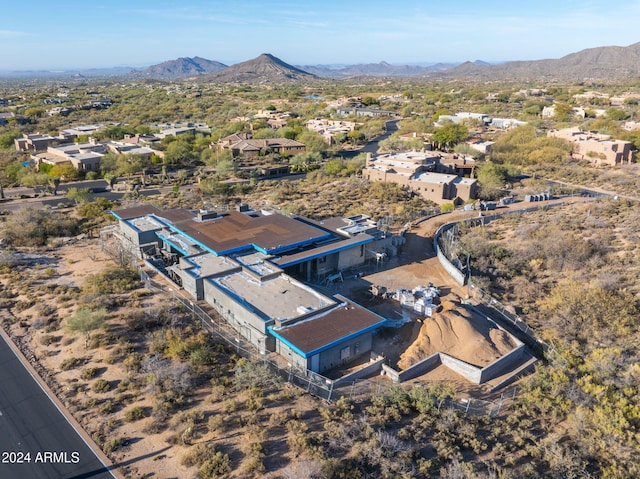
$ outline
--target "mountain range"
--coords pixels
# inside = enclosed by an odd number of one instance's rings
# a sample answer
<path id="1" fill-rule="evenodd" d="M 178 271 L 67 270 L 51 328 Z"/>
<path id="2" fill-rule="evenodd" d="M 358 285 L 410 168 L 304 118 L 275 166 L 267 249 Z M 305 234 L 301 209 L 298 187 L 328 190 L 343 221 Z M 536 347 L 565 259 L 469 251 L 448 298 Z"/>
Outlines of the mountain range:
<path id="1" fill-rule="evenodd" d="M 621 79 L 636 78 L 640 76 L 640 42 L 626 47 L 610 46 L 586 49 L 570 54 L 558 59 L 551 59 L 532 61 L 516 61 L 508 62 L 497 65 L 483 65 L 467 62 L 441 73 L 441 77 L 474 79 L 483 80 L 588 80 Z"/>
<path id="2" fill-rule="evenodd" d="M 196 56 L 192 58 L 186 58 L 182 57 L 175 60 L 171 60 L 150 66 L 141 72 L 141 76 L 160 79 L 171 79 L 204 74 L 213 73 L 221 70 L 227 68 L 225 64 Z"/>
<path id="3" fill-rule="evenodd" d="M 170 80 L 195 77 L 199 80 L 226 83 L 274 83 L 307 81 L 328 78 L 336 79 L 362 77 L 401 77 L 421 79 L 435 78 L 448 79 L 536 81 L 563 80 L 574 81 L 611 79 L 616 80 L 640 77 L 640 42 L 625 47 L 609 46 L 586 49 L 560 58 L 529 61 L 513 61 L 496 64 L 491 64 L 481 61 L 458 63 L 439 63 L 427 66 L 409 65 L 393 65 L 386 62 L 340 66 L 320 65 L 293 66 L 270 54 L 265 53 L 251 60 L 228 66 L 222 63 L 199 57 L 187 58 L 166 61 L 142 70 L 121 67 L 110 69 L 77 70 L 60 72 L 0 72 L 0 76 L 13 77 L 113 77 L 151 78 L 161 80 Z"/>

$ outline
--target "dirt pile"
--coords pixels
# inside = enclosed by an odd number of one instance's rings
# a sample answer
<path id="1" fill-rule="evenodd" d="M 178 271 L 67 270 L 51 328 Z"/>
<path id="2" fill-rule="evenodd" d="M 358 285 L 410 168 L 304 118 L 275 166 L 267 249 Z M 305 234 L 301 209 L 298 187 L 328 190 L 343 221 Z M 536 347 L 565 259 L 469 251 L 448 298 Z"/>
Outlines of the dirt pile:
<path id="1" fill-rule="evenodd" d="M 425 318 L 424 322 L 416 339 L 401 357 L 397 367 L 405 369 L 434 353 L 442 352 L 461 360 L 480 367 L 485 366 L 513 349 L 517 346 L 515 340 L 506 332 L 498 328 L 491 322 L 460 304 L 445 300 L 438 311 L 430 318 Z"/>

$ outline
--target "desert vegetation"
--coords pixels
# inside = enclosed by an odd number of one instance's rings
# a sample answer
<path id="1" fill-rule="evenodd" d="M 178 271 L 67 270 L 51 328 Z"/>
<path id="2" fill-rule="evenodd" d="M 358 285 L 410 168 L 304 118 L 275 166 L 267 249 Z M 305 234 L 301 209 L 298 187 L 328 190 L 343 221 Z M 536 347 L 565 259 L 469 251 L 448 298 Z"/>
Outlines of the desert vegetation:
<path id="1" fill-rule="evenodd" d="M 96 441 L 115 461 L 159 451 L 153 458 L 126 466 L 130 478 L 160 470 L 177 477 L 355 478 L 539 478 L 633 477 L 640 475 L 638 332 L 638 206 L 627 199 L 571 204 L 522 216 L 509 216 L 481 228 L 461 228 L 458 251 L 470 257 L 473 285 L 487 291 L 525 319 L 557 352 L 517 385 L 517 392 L 497 416 L 465 415 L 463 410 L 444 407 L 459 395 L 452 383 L 397 386 L 324 403 L 270 374 L 262 364 L 249 361 L 207 335 L 187 311 L 157 292 L 143 288 L 136 270 L 102 255 L 91 235 L 110 220 L 109 209 L 146 202 L 162 207 L 204 208 L 242 202 L 318 219 L 364 213 L 377 220 L 388 216 L 397 226 L 419 217 L 434 207 L 397 185 L 367 182 L 359 176 L 365 157 L 341 154 L 383 133 L 384 120 L 351 117 L 359 126 L 330 145 L 303 127 L 305 121 L 318 116 L 335 117 L 327 103 L 308 101 L 306 90 L 295 86 L 186 85 L 144 81 L 130 84 L 104 82 L 99 89 L 115 102 L 108 111 L 75 111 L 68 117 L 42 115 L 41 102 L 53 86 L 1 87 L 2 96 L 22 98 L 15 111 L 29 120 L 0 127 L 0 186 L 49 187 L 47 194 L 60 197 L 59 208 L 25 209 L 1 216 L 0 299 L 3 323 L 47 372 L 54 388 Z M 314 86 L 326 102 L 343 97 L 362 97 L 368 104 L 402 113 L 398 132 L 430 136 L 429 144 L 470 155 L 469 147 L 459 143 L 469 137 L 495 141 L 492 153 L 478 155 L 477 176 L 485 199 L 498 199 L 512 186 L 519 193 L 548 189 L 547 178 L 570 183 L 551 190 L 564 193 L 579 184 L 635 198 L 640 178 L 637 165 L 598 170 L 569 158 L 570 144 L 545 137 L 548 129 L 572 125 L 612 134 L 640 146 L 637 133 L 621 130 L 622 119 L 637 115 L 638 103 L 627 103 L 599 119 L 590 110 L 601 105 L 588 103 L 586 119 L 571 118 L 573 95 L 590 88 L 618 93 L 638 88 L 638 84 L 548 86 L 544 96 L 523 96 L 512 83 L 429 83 L 400 80 L 362 85 L 320 83 Z M 55 190 L 59 183 L 83 177 L 77 172 L 28 168 L 23 155 L 13 151 L 13 139 L 26 132 L 52 132 L 81 123 L 107 123 L 97 139 L 121 139 L 127 134 L 152 132 L 149 123 L 184 119 L 208 123 L 212 132 L 165 138 L 158 146 L 166 160 L 107 155 L 98 176 L 112 183 L 137 177 L 154 186 L 173 185 L 170 193 L 146 197 L 130 191 L 119 203 L 91 197 L 83 188 L 72 188 L 65 198 Z M 209 149 L 209 144 L 229 134 L 249 131 L 262 138 L 274 134 L 306 142 L 310 149 L 303 155 L 260 158 L 288 164 L 303 179 L 259 181 L 229 155 Z M 472 121 L 440 130 L 433 123 L 439 116 L 464 110 L 526 120 L 530 125 L 505 132 L 484 130 Z M 290 124 L 273 130 L 262 121 L 234 121 L 262 108 L 291 111 Z M 403 142 L 395 134 L 380 144 L 388 151 L 426 147 L 422 141 Z M 559 103 L 557 118 L 541 118 L 551 96 Z M 71 81 L 69 103 L 84 95 L 84 86 Z"/>

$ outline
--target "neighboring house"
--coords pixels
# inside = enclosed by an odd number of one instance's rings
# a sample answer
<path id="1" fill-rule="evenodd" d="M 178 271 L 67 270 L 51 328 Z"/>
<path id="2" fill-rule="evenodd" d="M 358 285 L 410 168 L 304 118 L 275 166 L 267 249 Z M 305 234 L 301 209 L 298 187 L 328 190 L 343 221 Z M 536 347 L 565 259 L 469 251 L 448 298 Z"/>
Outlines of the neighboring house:
<path id="1" fill-rule="evenodd" d="M 435 126 L 443 126 L 448 123 L 460 124 L 471 120 L 482 123 L 483 126 L 501 129 L 510 129 L 526 125 L 527 122 L 509 118 L 492 118 L 485 114 L 468 112 L 459 112 L 453 115 L 440 115 L 437 122 L 435 122 Z"/>
<path id="2" fill-rule="evenodd" d="M 38 167 L 42 163 L 48 164 L 53 166 L 68 163 L 72 164 L 75 169 L 87 172 L 100 170 L 100 159 L 109 151 L 106 143 L 101 143 L 92 138 L 89 142 L 76 144 L 74 143 L 48 147 L 46 153 L 37 154 L 32 157 Z"/>
<path id="3" fill-rule="evenodd" d="M 59 136 L 53 136 L 46 134 L 39 134 L 41 133 L 28 134 L 24 133 L 22 138 L 16 138 L 14 141 L 15 147 L 17 151 L 34 153 L 46 151 L 49 146 L 55 143 L 64 143 L 66 138 Z"/>
<path id="4" fill-rule="evenodd" d="M 134 155 L 149 159 L 154 155 L 160 158 L 164 158 L 164 151 L 156 150 L 142 145 L 132 144 L 122 141 L 113 141 L 106 144 L 108 148 L 111 152 L 120 155 Z"/>
<path id="5" fill-rule="evenodd" d="M 579 118 L 584 119 L 587 115 L 587 110 L 596 116 L 604 116 L 606 113 L 606 111 L 601 109 L 594 109 L 579 107 L 573 107 L 572 110 L 571 116 L 575 118 Z M 555 112 L 556 106 L 552 105 L 550 106 L 545 106 L 543 109 L 541 114 L 542 118 L 551 118 L 555 117 Z"/>
<path id="6" fill-rule="evenodd" d="M 516 128 L 520 126 L 524 126 L 528 124 L 527 122 L 515 119 L 509 118 L 492 118 L 489 125 L 491 127 L 499 129 L 509 129 Z"/>
<path id="7" fill-rule="evenodd" d="M 459 112 L 453 115 L 440 115 L 435 123 L 435 126 L 443 126 L 449 123 L 459 124 L 467 121 L 474 120 L 480 122 L 484 125 L 488 125 L 491 121 L 491 119 L 488 115 L 484 114 L 468 112 Z"/>
<path id="8" fill-rule="evenodd" d="M 252 158 L 256 158 L 262 155 L 270 153 L 274 153 L 290 155 L 294 155 L 306 152 L 306 144 L 285 138 L 255 139 L 251 139 L 249 134 L 234 134 L 221 139 L 217 142 L 211 145 L 212 148 L 220 150 L 230 149 L 235 157 Z"/>
<path id="9" fill-rule="evenodd" d="M 393 254 L 395 246 L 404 238 L 385 236 L 368 217 L 334 218 L 321 222 L 299 217 L 293 218 L 267 211 L 255 211 L 242 204 L 236 210 L 223 212 L 195 211 L 180 209 L 162 211 L 149 204 L 112 212 L 118 220 L 117 229 L 110 231 L 121 246 L 171 279 L 195 300 L 203 300 L 210 304 L 235 331 L 263 353 L 274 351 L 286 358 L 293 367 L 321 372 L 340 365 L 371 350 L 372 334 L 385 323 L 385 319 L 340 296 L 328 297 L 301 280 L 328 284 L 348 269 L 355 268 L 380 254 Z"/>
<path id="10" fill-rule="evenodd" d="M 173 123 L 154 123 L 147 125 L 152 128 L 160 130 L 155 136 L 161 139 L 170 136 L 175 136 L 186 133 L 194 133 L 198 132 L 207 134 L 211 134 L 211 129 L 208 125 L 203 123 L 181 122 L 177 122 Z"/>
<path id="11" fill-rule="evenodd" d="M 342 117 L 346 117 L 352 115 L 359 117 L 367 116 L 378 117 L 386 116 L 395 118 L 400 116 L 399 114 L 393 111 L 376 109 L 367 108 L 351 107 L 341 107 L 336 109 L 336 114 Z"/>
<path id="12" fill-rule="evenodd" d="M 491 152 L 492 146 L 495 142 L 486 140 L 474 139 L 466 142 L 467 145 L 481 153 L 485 154 L 489 154 Z"/>
<path id="13" fill-rule="evenodd" d="M 319 134 L 330 144 L 334 143 L 333 139 L 338 134 L 346 134 L 352 131 L 356 128 L 357 123 L 353 122 L 338 120 L 318 119 L 314 119 L 306 122 L 305 126 L 309 129 Z"/>
<path id="14" fill-rule="evenodd" d="M 9 119 L 15 118 L 15 114 L 12 112 L 2 112 L 4 113 L 0 113 L 0 126 L 5 126 L 8 122 Z"/>
<path id="15" fill-rule="evenodd" d="M 588 160 L 595 166 L 604 166 L 602 165 L 615 166 L 625 164 L 629 164 L 635 161 L 635 153 L 632 149 L 632 143 L 627 141 L 611 139 L 611 136 L 589 131 L 586 132 L 577 127 L 558 130 L 550 130 L 547 136 L 559 138 L 572 142 L 574 145 L 572 157 L 579 160 Z"/>
<path id="16" fill-rule="evenodd" d="M 95 132 L 105 128 L 102 124 L 96 125 L 81 125 L 59 131 L 59 136 L 70 142 L 76 138 L 84 135 L 91 136 Z"/>
<path id="17" fill-rule="evenodd" d="M 425 153 L 409 152 L 408 153 L 388 154 L 375 157 L 368 155 L 366 165 L 362 172 L 362 176 L 372 181 L 391 182 L 407 187 L 425 199 L 440 204 L 451 202 L 458 204 L 477 198 L 478 192 L 478 185 L 475 179 L 464 178 L 456 175 L 437 173 L 433 172 L 440 166 L 440 157 Z"/>

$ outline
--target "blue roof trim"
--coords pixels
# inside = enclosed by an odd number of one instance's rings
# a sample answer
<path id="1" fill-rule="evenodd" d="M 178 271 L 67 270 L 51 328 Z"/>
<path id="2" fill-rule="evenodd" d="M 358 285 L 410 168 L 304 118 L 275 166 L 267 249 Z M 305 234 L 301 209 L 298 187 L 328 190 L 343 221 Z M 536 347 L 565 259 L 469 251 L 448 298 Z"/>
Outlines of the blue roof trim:
<path id="1" fill-rule="evenodd" d="M 384 317 L 382 320 L 372 325 L 350 334 L 309 352 L 304 352 L 288 340 L 279 334 L 271 326 L 266 329 L 274 336 L 303 358 L 307 359 L 318 354 L 348 341 L 368 332 L 373 331 L 383 326 L 387 321 Z"/>
<path id="2" fill-rule="evenodd" d="M 268 327 L 267 329 L 269 333 L 270 333 L 280 341 L 283 343 L 292 350 L 305 359 L 309 357 L 308 355 L 285 338 L 278 334 L 272 327 Z"/>
<path id="3" fill-rule="evenodd" d="M 308 357 L 314 356 L 318 354 L 348 341 L 368 332 L 373 331 L 383 326 L 387 321 L 384 317 L 381 321 L 356 332 L 350 334 L 334 341 L 333 342 L 321 347 L 307 353 Z"/>
<path id="4" fill-rule="evenodd" d="M 188 256 L 188 253 L 178 246 L 175 243 L 159 234 L 157 234 L 157 236 L 170 245 L 179 252 L 183 254 L 184 256 Z"/>
<path id="5" fill-rule="evenodd" d="M 276 254 L 300 247 L 308 245 L 313 243 L 331 238 L 333 236 L 328 233 L 319 236 L 295 243 L 284 245 L 280 245 L 276 247 L 272 248 L 263 248 L 257 245 L 253 245 L 257 250 L 265 254 Z"/>
<path id="6" fill-rule="evenodd" d="M 215 281 L 211 278 L 206 278 L 203 280 L 207 281 L 220 290 L 234 301 L 239 304 L 250 312 L 257 315 L 266 322 L 270 321 L 273 319 L 267 315 L 252 304 L 248 302 L 242 297 L 236 293 L 232 291 L 223 285 Z"/>
<path id="7" fill-rule="evenodd" d="M 167 222 L 161 222 L 164 224 L 171 230 L 177 234 L 186 238 L 203 249 L 203 250 L 211 253 L 216 256 L 220 256 L 220 254 L 206 245 L 187 234 L 182 230 Z"/>
<path id="8" fill-rule="evenodd" d="M 275 264 L 281 268 L 285 268 L 326 256 L 330 254 L 339 252 L 359 246 L 373 242 L 376 238 L 370 237 L 369 238 L 356 242 L 330 249 L 314 255 L 306 256 L 306 257 L 288 262 L 279 263 L 275 262 Z"/>

